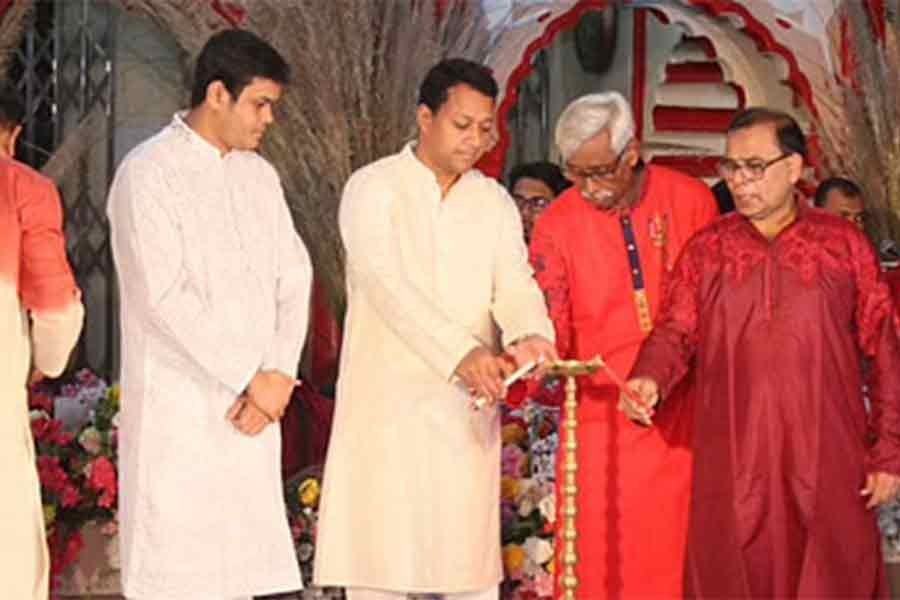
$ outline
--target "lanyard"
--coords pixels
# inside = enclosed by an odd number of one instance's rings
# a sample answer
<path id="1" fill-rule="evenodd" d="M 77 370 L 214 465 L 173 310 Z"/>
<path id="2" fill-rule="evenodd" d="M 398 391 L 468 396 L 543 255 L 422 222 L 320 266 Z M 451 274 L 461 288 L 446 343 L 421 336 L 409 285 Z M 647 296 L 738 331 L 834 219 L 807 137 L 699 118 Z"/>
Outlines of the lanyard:
<path id="1" fill-rule="evenodd" d="M 647 332 L 652 331 L 653 325 L 640 257 L 630 215 L 624 214 L 619 218 L 623 233 L 625 245 L 628 257 L 633 289 L 635 306 L 637 313 L 639 325 L 642 331 Z"/>

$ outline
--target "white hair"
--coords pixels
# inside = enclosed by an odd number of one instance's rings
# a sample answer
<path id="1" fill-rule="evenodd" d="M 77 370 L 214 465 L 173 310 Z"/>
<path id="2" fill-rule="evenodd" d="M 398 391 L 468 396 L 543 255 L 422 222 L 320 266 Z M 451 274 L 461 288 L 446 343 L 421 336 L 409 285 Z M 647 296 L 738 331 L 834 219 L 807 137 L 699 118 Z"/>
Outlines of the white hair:
<path id="1" fill-rule="evenodd" d="M 619 155 L 635 134 L 635 126 L 631 108 L 623 96 L 617 92 L 605 92 L 586 95 L 579 98 L 570 103 L 559 116 L 555 131 L 555 141 L 564 162 L 586 142 L 605 130 L 609 131 L 612 150 Z"/>

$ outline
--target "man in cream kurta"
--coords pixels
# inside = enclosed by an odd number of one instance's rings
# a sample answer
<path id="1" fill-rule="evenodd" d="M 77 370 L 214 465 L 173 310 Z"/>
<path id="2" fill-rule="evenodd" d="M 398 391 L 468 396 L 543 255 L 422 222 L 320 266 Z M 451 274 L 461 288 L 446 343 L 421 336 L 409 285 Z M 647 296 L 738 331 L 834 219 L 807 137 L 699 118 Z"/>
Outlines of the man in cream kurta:
<path id="1" fill-rule="evenodd" d="M 0 499 L 0 597 L 21 600 L 47 600 L 49 562 L 46 546 L 41 497 L 29 420 L 26 386 L 31 369 L 38 375 L 59 376 L 82 329 L 83 311 L 79 292 L 67 260 L 62 229 L 62 207 L 54 184 L 27 166 L 11 159 L 24 108 L 10 89 L 0 92 L 0 253 L 0 477 L 4 490 Z"/>
<path id="2" fill-rule="evenodd" d="M 333 429 L 326 463 L 315 568 L 317 584 L 347 586 L 350 600 L 420 593 L 458 594 L 492 599 L 502 578 L 499 513 L 500 438 L 497 408 L 473 411 L 471 391 L 491 395 L 490 361 L 499 348 L 523 340 L 512 352 L 554 358 L 552 326 L 528 264 L 520 217 L 513 201 L 499 184 L 470 168 L 491 139 L 493 95 L 481 67 L 460 60 L 440 63 L 425 80 L 418 114 L 420 130 L 418 143 L 355 172 L 345 187 L 340 213 L 340 226 L 347 253 L 348 306 Z M 479 351 L 489 358 L 481 378 L 469 376 L 464 365 Z M 445 86 L 441 97 L 429 84 L 437 71 Z"/>
<path id="3" fill-rule="evenodd" d="M 271 105 L 277 100 L 288 69 L 272 49 L 247 32 L 231 30 L 213 37 L 198 59 L 194 99 L 200 101 L 185 115 L 176 115 L 170 125 L 131 152 L 120 165 L 111 190 L 108 209 L 122 297 L 121 532 L 122 577 L 125 596 L 139 600 L 220 600 L 296 590 L 302 587 L 281 493 L 280 434 L 277 422 L 251 423 L 245 420 L 263 411 L 275 421 L 287 400 L 273 411 L 253 390 L 265 373 L 293 381 L 307 325 L 311 268 L 306 250 L 296 234 L 275 170 L 253 150 L 272 118 Z M 203 68 L 210 55 L 245 72 L 235 77 L 248 83 L 233 90 Z M 249 46 L 270 60 L 258 65 L 241 52 Z"/>

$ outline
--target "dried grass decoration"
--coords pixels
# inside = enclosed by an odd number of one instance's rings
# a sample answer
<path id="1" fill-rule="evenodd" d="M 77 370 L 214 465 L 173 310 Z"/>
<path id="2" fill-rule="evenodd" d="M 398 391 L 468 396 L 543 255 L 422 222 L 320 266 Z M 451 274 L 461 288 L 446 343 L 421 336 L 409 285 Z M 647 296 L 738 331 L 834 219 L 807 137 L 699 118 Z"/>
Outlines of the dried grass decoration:
<path id="1" fill-rule="evenodd" d="M 418 86 L 428 69 L 445 56 L 459 56 L 483 62 L 489 51 L 489 35 L 480 3 L 463 0 L 451 1 L 440 11 L 432 1 L 357 0 L 246 0 L 230 2 L 248 14 L 243 26 L 266 39 L 284 55 L 291 66 L 293 82 L 279 105 L 277 122 L 267 134 L 262 151 L 280 173 L 296 227 L 311 253 L 318 281 L 325 287 L 336 317 L 341 319 L 346 305 L 343 247 L 338 233 L 337 214 L 342 188 L 353 171 L 379 158 L 397 152 L 415 133 L 414 112 Z M 228 25 L 209 4 L 175 0 L 121 0 L 128 8 L 145 14 L 171 32 L 190 58 L 196 55 L 208 36 Z"/>
<path id="2" fill-rule="evenodd" d="M 844 75 L 839 76 L 816 99 L 819 116 L 817 123 L 827 168 L 831 174 L 847 177 L 859 183 L 865 194 L 868 211 L 872 218 L 867 228 L 877 244 L 888 239 L 900 241 L 900 43 L 900 0 L 884 0 L 884 38 L 872 34 L 877 28 L 867 7 L 868 3 L 857 0 L 843 0 L 834 19 L 846 17 L 847 35 L 846 43 L 853 61 Z M 840 40 L 836 40 L 832 47 L 833 63 L 840 66 L 842 57 Z"/>

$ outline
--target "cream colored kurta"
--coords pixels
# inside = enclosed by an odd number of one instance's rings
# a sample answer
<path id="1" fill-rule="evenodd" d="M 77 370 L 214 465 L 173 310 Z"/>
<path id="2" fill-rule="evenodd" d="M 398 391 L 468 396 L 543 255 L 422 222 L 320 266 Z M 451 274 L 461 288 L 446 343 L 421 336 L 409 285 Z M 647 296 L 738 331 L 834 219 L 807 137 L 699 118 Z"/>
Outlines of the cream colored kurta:
<path id="1" fill-rule="evenodd" d="M 256 153 L 233 151 L 223 156 L 176 117 L 174 123 L 130 153 L 119 168 L 110 193 L 109 208 L 114 256 L 120 282 L 122 321 L 122 405 L 120 441 L 122 578 L 125 595 L 142 599 L 190 600 L 227 598 L 300 589 L 301 582 L 283 502 L 280 466 L 280 431 L 271 425 L 255 438 L 242 435 L 225 418 L 225 413 L 259 369 L 275 369 L 294 376 L 307 327 L 311 268 L 307 253 L 295 231 L 275 170 Z"/>
<path id="2" fill-rule="evenodd" d="M 482 590 L 498 584 L 502 578 L 499 513 L 500 442 L 497 410 L 471 411 L 471 399 L 460 384 L 450 382 L 455 368 L 466 353 L 480 342 L 499 349 L 498 326 L 505 344 L 525 334 L 540 334 L 552 341 L 554 332 L 527 260 L 520 219 L 515 204 L 499 184 L 472 170 L 460 178 L 443 201 L 435 176 L 415 156 L 410 148 L 372 164 L 355 173 L 345 187 L 340 213 L 340 226 L 347 253 L 348 305 L 333 427 L 326 465 L 316 553 L 315 576 L 318 584 L 365 587 L 410 592 L 461 592 Z"/>
<path id="3" fill-rule="evenodd" d="M 35 456 L 28 415 L 26 384 L 32 366 L 48 376 L 57 376 L 64 370 L 69 355 L 79 336 L 83 319 L 83 309 L 66 255 L 62 227 L 62 209 L 54 184 L 23 164 L 4 159 L 0 163 L 0 478 L 4 490 L 0 497 L 0 597 L 21 600 L 46 600 L 48 595 L 49 560 L 46 546 L 40 487 L 35 465 Z"/>

